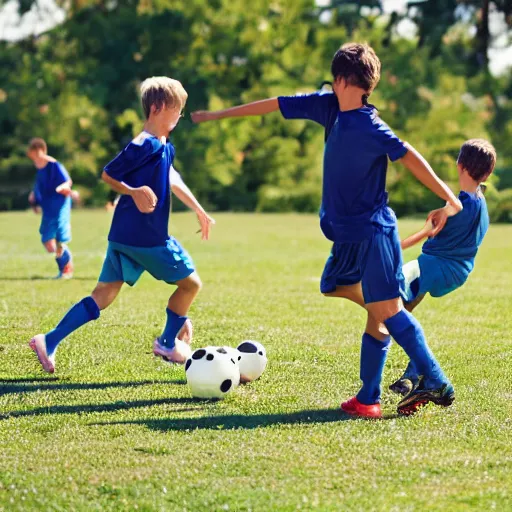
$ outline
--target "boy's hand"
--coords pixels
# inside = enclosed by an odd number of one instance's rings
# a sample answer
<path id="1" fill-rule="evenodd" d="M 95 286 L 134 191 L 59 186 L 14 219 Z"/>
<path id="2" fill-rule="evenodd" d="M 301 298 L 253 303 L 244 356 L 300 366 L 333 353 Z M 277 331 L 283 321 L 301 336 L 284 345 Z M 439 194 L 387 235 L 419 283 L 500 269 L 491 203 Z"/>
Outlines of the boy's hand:
<path id="1" fill-rule="evenodd" d="M 218 117 L 215 112 L 203 111 L 198 111 L 191 113 L 191 118 L 194 123 L 198 124 L 204 122 L 218 119 Z"/>
<path id="2" fill-rule="evenodd" d="M 28 200 L 29 204 L 34 205 L 36 204 L 35 195 L 36 194 L 32 191 L 31 191 L 28 197 Z"/>
<path id="3" fill-rule="evenodd" d="M 158 200 L 155 194 L 151 188 L 147 186 L 142 186 L 132 189 L 130 192 L 130 196 L 131 196 L 140 212 L 148 214 L 154 211 Z"/>
<path id="4" fill-rule="evenodd" d="M 435 237 L 444 227 L 446 223 L 449 216 L 448 211 L 444 208 L 441 208 L 431 211 L 426 219 L 432 223 L 433 227 L 432 231 L 427 235 L 430 237 Z"/>
<path id="5" fill-rule="evenodd" d="M 210 216 L 202 209 L 197 209 L 196 211 L 197 217 L 199 221 L 201 229 L 197 232 L 201 232 L 202 236 L 202 240 L 208 240 L 210 232 L 211 226 L 215 224 L 215 220 Z"/>

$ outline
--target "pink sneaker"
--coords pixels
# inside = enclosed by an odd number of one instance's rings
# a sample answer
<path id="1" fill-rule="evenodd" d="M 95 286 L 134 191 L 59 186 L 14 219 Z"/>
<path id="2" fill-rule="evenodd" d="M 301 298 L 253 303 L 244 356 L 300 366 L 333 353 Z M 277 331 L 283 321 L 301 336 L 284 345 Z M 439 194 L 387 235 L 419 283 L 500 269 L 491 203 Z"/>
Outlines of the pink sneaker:
<path id="1" fill-rule="evenodd" d="M 192 323 L 190 319 L 187 319 L 179 332 L 177 336 L 178 339 L 183 341 L 187 343 L 189 345 L 191 345 L 192 341 L 193 331 L 193 327 Z"/>
<path id="2" fill-rule="evenodd" d="M 175 346 L 171 349 L 164 346 L 159 343 L 159 338 L 156 338 L 154 342 L 153 349 L 153 353 L 156 357 L 160 357 L 167 362 L 179 364 L 184 364 L 189 357 L 191 356 L 192 352 L 189 345 L 183 341 L 178 339 L 175 340 Z"/>
<path id="3" fill-rule="evenodd" d="M 35 352 L 42 366 L 43 370 L 49 373 L 55 373 L 55 353 L 48 357 L 46 346 L 45 335 L 43 334 L 39 334 L 34 336 L 29 343 L 30 348 Z"/>

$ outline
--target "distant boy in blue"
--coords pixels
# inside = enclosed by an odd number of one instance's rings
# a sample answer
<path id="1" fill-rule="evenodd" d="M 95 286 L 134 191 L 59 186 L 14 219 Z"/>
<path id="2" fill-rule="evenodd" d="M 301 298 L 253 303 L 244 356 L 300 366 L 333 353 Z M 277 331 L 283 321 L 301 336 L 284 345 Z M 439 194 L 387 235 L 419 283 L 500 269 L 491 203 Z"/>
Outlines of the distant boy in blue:
<path id="1" fill-rule="evenodd" d="M 421 256 L 403 266 L 405 279 L 401 294 L 408 311 L 412 311 L 429 292 L 432 297 L 441 297 L 455 290 L 463 285 L 474 267 L 475 257 L 489 226 L 489 218 L 485 199 L 480 188 L 481 183 L 489 178 L 494 169 L 496 161 L 496 150 L 487 140 L 473 139 L 464 143 L 460 151 L 457 161 L 460 191 L 459 197 L 464 209 L 448 219 L 442 231 L 424 243 Z M 419 382 L 420 375 L 414 364 L 410 362 L 402 377 L 390 386 L 390 390 L 403 395 L 408 394 Z M 402 242 L 402 248 L 406 249 L 414 243 L 414 235 Z M 450 206 L 444 207 L 449 210 Z"/>
<path id="2" fill-rule="evenodd" d="M 30 342 L 30 347 L 35 351 L 44 370 L 51 373 L 55 372 L 55 350 L 64 338 L 84 324 L 99 317 L 100 311 L 108 307 L 115 299 L 124 283 L 133 286 L 145 270 L 155 278 L 178 286 L 168 301 L 166 312 L 167 321 L 161 336 L 154 341 L 153 354 L 167 361 L 182 364 L 190 354 L 191 325 L 186 315 L 201 286 L 201 282 L 190 257 L 175 238 L 167 234 L 171 202 L 171 191 L 198 215 L 203 239 L 208 239 L 211 225 L 215 222 L 205 212 L 173 167 L 175 152 L 174 146 L 167 140 L 167 135 L 177 126 L 188 95 L 180 82 L 166 77 L 153 77 L 144 81 L 141 86 L 142 104 L 146 118 L 144 129 L 120 154 L 105 167 L 102 179 L 122 196 L 115 210 L 108 239 L 108 248 L 98 284 L 90 296 L 84 298 L 70 309 L 55 329 L 45 334 L 36 335 Z"/>
<path id="3" fill-rule="evenodd" d="M 228 117 L 265 114 L 279 110 L 286 119 L 310 119 L 322 125 L 325 130 L 323 189 L 320 222 L 323 234 L 334 243 L 321 280 L 321 292 L 328 296 L 343 297 L 362 287 L 368 318 L 367 328 L 362 340 L 360 373 L 363 386 L 357 395 L 342 404 L 342 410 L 350 414 L 376 418 L 380 417 L 380 382 L 390 340 L 383 323 L 424 375 L 425 386 L 406 407 L 398 405 L 398 413 L 409 414 L 428 401 L 447 407 L 455 400 L 453 388 L 428 348 L 423 331 L 415 318 L 404 309 L 400 297 L 400 285 L 402 280 L 400 243 L 394 213 L 387 205 L 385 186 L 387 159 L 399 160 L 425 185 L 459 211 L 462 207 L 459 201 L 411 146 L 402 142 L 378 116 L 374 107 L 368 104 L 368 98 L 380 79 L 380 62 L 373 49 L 364 44 L 349 43 L 339 48 L 332 61 L 333 93 L 320 92 L 304 95 L 274 98 L 216 112 L 198 112 L 192 115 L 193 121 L 200 122 Z"/>
<path id="4" fill-rule="evenodd" d="M 47 154 L 47 144 L 42 138 L 35 138 L 30 141 L 26 155 L 32 160 L 37 170 L 35 186 L 29 197 L 29 201 L 36 211 L 36 207 L 40 207 L 42 211 L 42 217 L 40 228 L 41 240 L 48 253 L 55 254 L 59 273 L 57 278 L 69 279 L 73 277 L 74 270 L 70 251 L 66 245 L 71 239 L 71 199 L 78 199 L 78 192 L 71 190 L 72 182 L 68 173 L 63 165 Z"/>

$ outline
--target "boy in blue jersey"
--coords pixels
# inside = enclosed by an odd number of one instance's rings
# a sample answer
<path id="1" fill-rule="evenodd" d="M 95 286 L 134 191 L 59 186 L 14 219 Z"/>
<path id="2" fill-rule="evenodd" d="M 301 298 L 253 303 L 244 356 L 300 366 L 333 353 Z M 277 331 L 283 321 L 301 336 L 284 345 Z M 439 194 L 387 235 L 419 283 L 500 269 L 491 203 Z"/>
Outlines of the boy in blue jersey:
<path id="1" fill-rule="evenodd" d="M 37 170 L 35 186 L 29 197 L 29 202 L 34 208 L 39 206 L 42 210 L 42 217 L 40 228 L 41 240 L 47 252 L 55 255 L 59 273 L 56 278 L 71 279 L 74 271 L 71 254 L 66 244 L 71 240 L 71 227 L 70 223 L 71 211 L 71 200 L 79 198 L 77 192 L 71 189 L 72 182 L 68 173 L 63 165 L 54 158 L 48 155 L 46 142 L 40 138 L 35 138 L 30 141 L 26 155 L 32 160 Z"/>
<path id="2" fill-rule="evenodd" d="M 363 386 L 357 395 L 342 404 L 342 410 L 349 414 L 376 418 L 381 417 L 380 400 L 380 382 L 390 340 L 385 326 L 425 377 L 425 392 L 421 399 L 398 406 L 398 413 L 410 414 L 427 400 L 448 407 L 454 400 L 453 388 L 429 349 L 420 325 L 414 317 L 404 309 L 400 296 L 400 285 L 402 280 L 400 243 L 394 213 L 387 205 L 385 182 L 388 158 L 401 161 L 421 182 L 458 211 L 462 209 L 460 202 L 412 147 L 402 142 L 378 116 L 374 107 L 368 104 L 368 98 L 380 79 L 380 62 L 373 49 L 364 44 L 350 43 L 339 48 L 332 61 L 333 91 L 286 97 L 273 98 L 216 112 L 196 112 L 191 116 L 195 123 L 235 116 L 260 115 L 280 110 L 285 119 L 311 119 L 324 127 L 326 134 L 324 153 L 323 188 L 320 223 L 323 234 L 334 243 L 321 279 L 321 292 L 331 297 L 345 297 L 358 287 L 362 287 L 365 307 L 368 313 L 368 324 L 362 339 L 360 373 Z M 445 211 L 436 214 L 434 220 L 440 225 Z"/>
<path id="3" fill-rule="evenodd" d="M 494 169 L 496 161 L 496 150 L 487 140 L 473 139 L 465 142 L 462 146 L 457 161 L 460 192 L 459 197 L 464 210 L 448 219 L 442 231 L 424 243 L 421 256 L 403 266 L 403 273 L 405 278 L 401 294 L 408 310 L 412 311 L 429 292 L 432 297 L 441 297 L 455 290 L 464 284 L 474 267 L 475 257 L 489 226 L 489 218 L 485 199 L 480 187 L 481 183 L 489 178 Z M 390 385 L 390 389 L 398 394 L 407 395 L 419 384 L 420 374 L 411 360 L 404 373 L 397 381 Z M 402 244 L 403 250 L 409 246 L 406 239 Z"/>
<path id="4" fill-rule="evenodd" d="M 97 285 L 90 296 L 84 298 L 70 309 L 55 329 L 45 334 L 36 335 L 30 342 L 30 347 L 35 351 L 44 370 L 51 373 L 55 372 L 55 354 L 57 346 L 69 334 L 84 324 L 99 317 L 101 311 L 113 302 L 124 283 L 133 286 L 145 270 L 155 278 L 178 286 L 168 301 L 166 312 L 167 320 L 162 335 L 153 342 L 153 354 L 173 363 L 183 364 L 190 354 L 191 325 L 186 315 L 201 286 L 201 282 L 190 257 L 175 238 L 167 234 L 172 192 L 197 214 L 203 239 L 208 239 L 213 220 L 203 209 L 173 167 L 175 152 L 174 146 L 167 140 L 168 135 L 177 126 L 188 95 L 179 81 L 164 77 L 153 77 L 144 81 L 141 86 L 142 104 L 146 118 L 144 129 L 120 154 L 105 167 L 101 178 L 122 196 L 114 214 L 108 238 L 109 242 L 105 259 Z"/>

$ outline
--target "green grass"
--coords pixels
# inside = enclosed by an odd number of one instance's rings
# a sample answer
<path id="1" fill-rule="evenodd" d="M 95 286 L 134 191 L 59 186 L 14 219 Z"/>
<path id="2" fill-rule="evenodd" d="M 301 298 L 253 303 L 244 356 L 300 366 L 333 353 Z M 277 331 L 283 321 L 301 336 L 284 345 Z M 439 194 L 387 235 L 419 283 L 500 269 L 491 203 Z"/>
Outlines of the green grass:
<path id="1" fill-rule="evenodd" d="M 429 406 L 412 418 L 395 417 L 396 396 L 384 391 L 385 421 L 350 420 L 338 412 L 339 403 L 358 390 L 358 353 L 365 312 L 347 302 L 322 297 L 318 292 L 319 278 L 329 247 L 314 216 L 220 214 L 211 242 L 200 242 L 193 215 L 179 214 L 172 217 L 172 231 L 192 254 L 205 285 L 192 310 L 196 347 L 212 344 L 236 345 L 245 338 L 259 339 L 267 348 L 270 363 L 262 378 L 222 402 L 191 401 L 182 367 L 171 367 L 151 357 L 151 342 L 162 328 L 169 287 L 145 275 L 134 289 L 125 288 L 112 307 L 60 345 L 57 372 L 54 378 L 43 374 L 27 344 L 31 335 L 51 329 L 70 305 L 90 292 L 101 269 L 110 215 L 102 211 L 77 211 L 73 216 L 76 280 L 57 282 L 40 278 L 55 275 L 56 265 L 38 243 L 38 218 L 31 213 L 0 214 L 0 510 L 247 510 L 258 511 L 281 510 L 512 510 L 512 344 L 510 334 L 512 302 L 512 226 L 492 226 L 467 285 L 444 299 L 426 299 L 417 312 L 435 353 L 456 387 L 457 401 L 447 410 Z M 383 383 L 392 383 L 406 363 L 404 355 L 395 345 L 388 360 Z M 401 222 L 402 235 L 408 234 L 421 225 L 415 221 Z M 416 254 L 417 247 L 406 254 L 408 260 Z"/>

